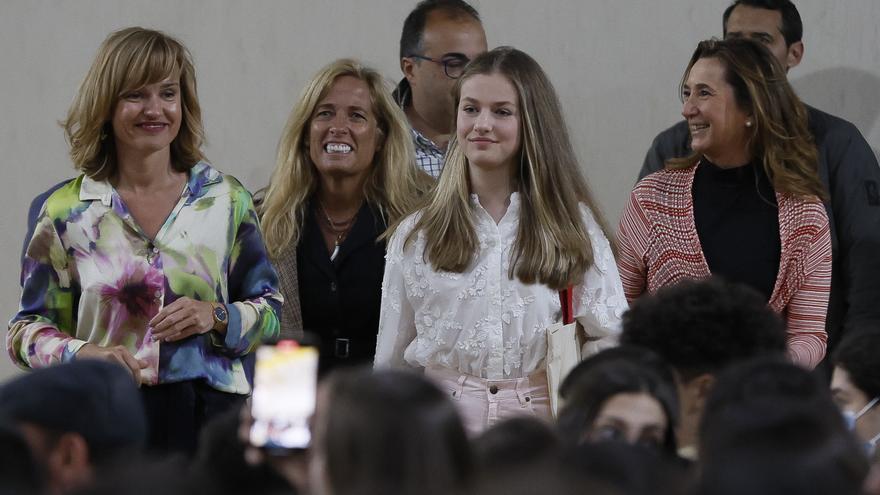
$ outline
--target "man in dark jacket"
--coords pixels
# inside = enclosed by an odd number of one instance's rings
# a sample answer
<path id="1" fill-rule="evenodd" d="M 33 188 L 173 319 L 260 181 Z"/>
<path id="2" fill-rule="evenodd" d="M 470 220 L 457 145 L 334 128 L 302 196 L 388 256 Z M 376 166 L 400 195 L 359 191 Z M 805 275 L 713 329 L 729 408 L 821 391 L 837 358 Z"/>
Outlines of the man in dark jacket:
<path id="1" fill-rule="evenodd" d="M 850 122 L 807 106 L 810 129 L 818 149 L 818 172 L 831 197 L 825 204 L 831 226 L 833 257 L 831 295 L 826 326 L 829 336 L 829 352 L 845 331 L 880 322 L 880 216 L 880 167 L 872 150 L 857 128 Z M 791 0 L 737 0 L 723 13 L 724 38 L 743 37 L 762 42 L 788 70 L 799 64 L 804 52 L 802 20 Z M 664 167 L 665 160 L 686 156 L 690 153 L 688 124 L 684 120 L 659 134 L 648 152 L 640 174 L 641 178 Z"/>

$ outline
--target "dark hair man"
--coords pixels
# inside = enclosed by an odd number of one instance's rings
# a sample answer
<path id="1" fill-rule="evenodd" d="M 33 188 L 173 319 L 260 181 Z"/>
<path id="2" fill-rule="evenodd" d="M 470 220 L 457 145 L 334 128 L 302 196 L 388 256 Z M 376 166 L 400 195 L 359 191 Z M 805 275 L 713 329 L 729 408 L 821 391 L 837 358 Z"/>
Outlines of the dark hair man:
<path id="1" fill-rule="evenodd" d="M 701 471 L 698 494 L 726 495 L 747 493 L 751 495 L 794 493 L 826 494 L 831 495 L 862 494 L 862 484 L 868 471 L 868 460 L 848 431 L 829 394 L 827 387 L 819 377 L 807 370 L 783 360 L 760 358 L 730 367 L 718 376 L 705 407 L 700 429 L 700 457 Z"/>
<path id="2" fill-rule="evenodd" d="M 681 456 L 692 458 L 696 444 L 698 427 L 706 399 L 714 384 L 715 376 L 729 365 L 764 355 L 784 358 L 786 351 L 786 336 L 784 323 L 768 306 L 759 293 L 745 286 L 732 284 L 716 279 L 698 281 L 690 280 L 662 288 L 656 292 L 639 298 L 624 315 L 621 344 L 639 346 L 652 350 L 663 358 L 674 371 L 679 393 L 681 421 L 678 436 Z"/>
<path id="3" fill-rule="evenodd" d="M 442 169 L 445 150 L 454 126 L 455 112 L 451 91 L 454 84 L 468 62 L 487 49 L 486 37 L 477 11 L 464 0 L 422 0 L 404 21 L 400 42 L 400 66 L 404 76 L 394 93 L 395 98 L 403 109 L 412 127 L 417 164 L 432 176 L 438 177 Z"/>
<path id="4" fill-rule="evenodd" d="M 86 359 L 35 370 L 12 380 L 0 387 L 0 418 L 18 429 L 30 449 L 34 459 L 45 475 L 46 493 L 52 495 L 68 493 L 88 485 L 96 478 L 95 472 L 109 468 L 117 461 L 130 461 L 132 456 L 140 453 L 145 443 L 147 430 L 146 419 L 139 392 L 130 372 L 115 363 Z"/>
<path id="5" fill-rule="evenodd" d="M 829 353 L 844 332 L 864 323 L 880 321 L 880 257 L 875 254 L 880 251 L 880 168 L 872 150 L 856 127 L 847 121 L 807 106 L 810 129 L 818 149 L 818 170 L 821 179 L 830 194 L 826 207 L 831 227 L 833 255 L 832 287 L 826 324 Z M 788 70 L 797 66 L 804 55 L 803 28 L 798 10 L 790 0 L 736 0 L 723 14 L 724 38 L 745 37 L 763 43 Z M 660 169 L 668 159 L 690 154 L 688 124 L 683 121 L 658 134 L 648 152 L 640 174 L 640 178 Z"/>

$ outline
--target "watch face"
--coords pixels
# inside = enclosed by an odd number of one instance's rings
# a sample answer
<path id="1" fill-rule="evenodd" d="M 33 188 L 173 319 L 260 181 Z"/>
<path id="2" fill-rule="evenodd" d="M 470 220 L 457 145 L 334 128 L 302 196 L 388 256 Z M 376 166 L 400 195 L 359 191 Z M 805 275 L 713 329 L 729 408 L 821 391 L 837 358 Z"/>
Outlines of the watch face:
<path id="1" fill-rule="evenodd" d="M 226 310 L 222 307 L 215 307 L 214 310 L 214 316 L 217 320 L 221 322 L 226 321 L 227 315 L 227 314 Z"/>

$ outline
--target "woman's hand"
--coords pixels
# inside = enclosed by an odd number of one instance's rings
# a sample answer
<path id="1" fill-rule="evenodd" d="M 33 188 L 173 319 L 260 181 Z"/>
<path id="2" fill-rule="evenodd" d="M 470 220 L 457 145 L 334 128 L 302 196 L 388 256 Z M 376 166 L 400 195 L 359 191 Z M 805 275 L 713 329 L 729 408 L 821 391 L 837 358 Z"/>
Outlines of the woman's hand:
<path id="1" fill-rule="evenodd" d="M 152 328 L 152 337 L 154 341 L 162 340 L 168 342 L 177 341 L 194 335 L 206 333 L 214 327 L 214 319 L 213 315 L 214 305 L 210 302 L 198 301 L 188 297 L 182 297 L 161 310 L 149 323 Z"/>
<path id="2" fill-rule="evenodd" d="M 94 344 L 87 343 L 79 349 L 76 355 L 76 359 L 94 359 L 115 362 L 128 369 L 132 374 L 139 387 L 142 381 L 140 370 L 147 368 L 149 365 L 147 361 L 135 358 L 128 349 L 123 346 L 102 347 Z"/>

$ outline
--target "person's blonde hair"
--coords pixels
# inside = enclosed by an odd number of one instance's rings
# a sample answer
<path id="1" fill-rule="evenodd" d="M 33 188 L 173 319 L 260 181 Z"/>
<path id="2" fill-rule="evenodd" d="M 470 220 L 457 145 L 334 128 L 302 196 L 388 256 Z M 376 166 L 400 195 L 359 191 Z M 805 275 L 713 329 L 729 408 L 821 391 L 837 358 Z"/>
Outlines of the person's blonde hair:
<path id="1" fill-rule="evenodd" d="M 394 102 L 385 81 L 377 71 L 351 59 L 339 59 L 324 67 L 308 83 L 290 114 L 278 147 L 276 164 L 259 210 L 266 245 L 271 257 L 278 258 L 286 245 L 299 243 L 305 217 L 308 200 L 318 189 L 318 172 L 309 155 L 307 148 L 309 128 L 315 109 L 339 77 L 350 76 L 361 80 L 368 86 L 379 133 L 381 137 L 381 146 L 377 149 L 364 189 L 365 199 L 390 225 L 415 208 L 419 199 L 432 185 L 431 178 L 416 166 L 414 147 L 409 125 L 403 112 Z"/>
<path id="2" fill-rule="evenodd" d="M 460 101 L 462 84 L 474 75 L 500 74 L 510 81 L 518 95 L 521 143 L 516 180 L 521 202 L 518 231 L 512 255 L 509 277 L 516 277 L 524 283 L 540 283 L 557 290 L 580 283 L 584 274 L 593 263 L 593 250 L 579 207 L 582 202 L 589 208 L 604 232 L 608 232 L 582 175 L 570 141 L 558 98 L 551 83 L 536 61 L 525 53 L 510 47 L 499 47 L 479 56 L 469 63 L 453 90 L 456 109 Z M 467 159 L 454 133 L 448 148 L 446 162 L 438 184 L 405 242 L 411 243 L 420 231 L 424 231 L 426 242 L 424 255 L 435 270 L 462 273 L 473 262 L 479 245 L 473 222 L 473 209 Z"/>
<path id="3" fill-rule="evenodd" d="M 752 123 L 749 141 L 749 152 L 753 160 L 759 160 L 776 191 L 796 197 L 827 199 L 827 194 L 818 174 L 818 152 L 808 126 L 807 110 L 790 85 L 783 67 L 765 46 L 749 39 L 733 38 L 725 40 L 705 40 L 700 42 L 693 54 L 680 84 L 682 91 L 693 66 L 700 59 L 713 58 L 719 61 L 725 69 L 725 80 L 733 89 L 737 106 L 752 115 Z M 667 161 L 666 168 L 681 169 L 693 166 L 701 159 L 701 155 L 696 152 L 689 156 Z"/>
<path id="4" fill-rule="evenodd" d="M 104 41 L 83 81 L 62 125 L 70 148 L 69 153 L 75 167 L 95 180 L 104 180 L 113 175 L 117 168 L 117 157 L 111 122 L 115 106 L 123 94 L 174 76 L 180 76 L 181 127 L 171 146 L 171 165 L 176 171 L 185 172 L 204 158 L 201 148 L 204 136 L 196 87 L 195 72 L 189 52 L 179 41 L 161 32 L 137 27 L 130 27 L 111 33 Z"/>

